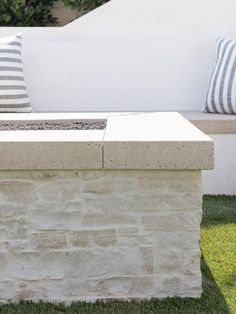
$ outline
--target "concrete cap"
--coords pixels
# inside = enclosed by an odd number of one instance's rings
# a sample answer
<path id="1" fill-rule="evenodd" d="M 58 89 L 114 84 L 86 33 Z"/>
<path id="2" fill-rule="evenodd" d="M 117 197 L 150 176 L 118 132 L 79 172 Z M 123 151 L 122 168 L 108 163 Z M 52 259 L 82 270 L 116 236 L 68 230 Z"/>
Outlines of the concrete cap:
<path id="1" fill-rule="evenodd" d="M 3 121 L 39 121 L 46 120 L 54 121 L 61 120 L 70 120 L 107 119 L 107 128 L 103 130 L 84 130 L 78 131 L 74 130 L 20 131 L 0 131 L 0 169 L 177 169 L 213 169 L 214 144 L 211 139 L 195 127 L 178 113 L 146 113 L 94 114 L 85 113 L 73 115 L 50 114 L 16 115 L 10 120 L 10 115 L 5 115 Z"/>
<path id="2" fill-rule="evenodd" d="M 82 131 L 68 130 L 63 131 L 61 130 L 42 130 L 38 131 L 0 131 L 0 169 L 102 169 L 102 143 L 104 134 L 104 130 L 80 130 Z"/>
<path id="3" fill-rule="evenodd" d="M 27 122 L 48 121 L 52 122 L 57 121 L 64 122 L 68 121 L 70 122 L 75 121 L 96 120 L 105 120 L 110 117 L 117 116 L 144 115 L 142 114 L 148 114 L 144 112 L 76 112 L 49 112 L 47 113 L 39 112 L 27 114 L 29 113 L 1 113 L 1 121 L 15 123 Z M 185 118 L 192 123 L 203 132 L 207 134 L 236 134 L 236 115 L 207 113 L 198 111 L 180 111 L 179 113 Z"/>
<path id="4" fill-rule="evenodd" d="M 162 112 L 158 113 L 146 113 L 135 115 L 109 117 L 104 139 L 104 167 L 108 169 L 203 169 L 213 169 L 214 159 L 214 143 L 210 138 L 195 127 L 178 113 L 172 112 Z"/>

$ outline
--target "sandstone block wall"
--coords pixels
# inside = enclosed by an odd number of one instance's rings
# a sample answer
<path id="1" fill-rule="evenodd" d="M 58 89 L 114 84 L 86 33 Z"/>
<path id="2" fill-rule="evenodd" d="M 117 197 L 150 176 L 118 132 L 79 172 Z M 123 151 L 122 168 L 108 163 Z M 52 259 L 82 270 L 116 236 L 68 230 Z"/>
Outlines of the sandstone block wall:
<path id="1" fill-rule="evenodd" d="M 200 297 L 201 292 L 201 283 L 199 237 L 199 228 L 202 210 L 201 175 L 200 171 L 111 170 L 89 171 L 0 171 L 0 301 L 25 299 L 55 301 L 89 300 L 112 298 L 142 298 L 176 296 Z"/>

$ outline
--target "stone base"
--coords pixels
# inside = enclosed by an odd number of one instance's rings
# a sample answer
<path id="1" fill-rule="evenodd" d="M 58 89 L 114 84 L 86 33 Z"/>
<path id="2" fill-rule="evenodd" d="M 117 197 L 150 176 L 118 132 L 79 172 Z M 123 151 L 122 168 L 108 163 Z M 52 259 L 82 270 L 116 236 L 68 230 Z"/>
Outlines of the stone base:
<path id="1" fill-rule="evenodd" d="M 63 301 L 67 302 L 79 300 L 93 301 L 97 299 L 147 299 L 153 297 L 162 298 L 170 296 L 191 297 L 200 297 L 202 291 L 201 284 L 199 237 L 202 208 L 201 171 L 122 170 L 81 170 L 77 171 L 0 171 L 0 301 L 11 301 L 26 300 Z"/>

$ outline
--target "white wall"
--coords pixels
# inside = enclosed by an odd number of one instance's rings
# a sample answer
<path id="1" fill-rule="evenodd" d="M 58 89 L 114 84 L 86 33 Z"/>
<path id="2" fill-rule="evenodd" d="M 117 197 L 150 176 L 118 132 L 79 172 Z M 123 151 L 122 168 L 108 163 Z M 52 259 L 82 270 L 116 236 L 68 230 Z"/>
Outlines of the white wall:
<path id="1" fill-rule="evenodd" d="M 112 111 L 201 110 L 204 104 L 210 76 L 215 60 L 215 39 L 220 36 L 236 38 L 235 0 L 209 0 L 205 1 L 193 0 L 126 0 L 112 0 L 105 5 L 62 28 L 0 28 L 0 36 L 22 31 L 24 36 L 24 51 L 25 73 L 31 101 L 35 111 Z"/>
<path id="2" fill-rule="evenodd" d="M 59 28 L 0 28 L 0 37 L 21 31 L 24 36 L 24 51 L 25 73 L 31 101 L 35 111 L 120 111 L 201 110 L 204 104 L 209 80 L 215 61 L 215 39 L 221 36 L 225 37 L 236 38 L 236 20 L 235 16 L 236 4 L 235 0 L 183 0 L 179 1 L 173 0 L 111 0 L 110 2 L 66 26 Z M 236 144 L 236 135 L 213 135 L 216 145 L 216 170 L 204 172 L 204 192 L 214 194 L 236 194 Z"/>

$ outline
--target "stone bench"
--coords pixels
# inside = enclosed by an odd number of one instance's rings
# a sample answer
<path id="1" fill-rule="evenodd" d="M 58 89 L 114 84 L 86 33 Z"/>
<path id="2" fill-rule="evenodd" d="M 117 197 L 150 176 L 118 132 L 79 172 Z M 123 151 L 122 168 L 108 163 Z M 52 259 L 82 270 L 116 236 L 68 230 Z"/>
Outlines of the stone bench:
<path id="1" fill-rule="evenodd" d="M 4 237 L 0 239 L 1 251 L 0 284 L 3 291 L 0 301 L 37 300 L 67 302 L 79 300 L 92 301 L 99 299 L 148 299 L 152 297 L 162 298 L 167 296 L 200 297 L 202 290 L 199 243 L 202 208 L 202 192 L 201 169 L 213 169 L 213 141 L 180 115 L 176 113 L 146 113 L 107 116 L 107 129 L 100 131 L 0 131 L 0 193 L 1 227 Z M 53 119 L 69 119 L 69 114 L 55 115 Z M 30 120 L 39 119 L 40 114 L 26 115 Z M 92 114 L 79 114 L 76 118 L 88 119 Z M 24 120 L 24 115 L 18 115 L 16 119 Z M 99 113 L 96 118 L 105 118 Z M 46 117 L 41 114 L 41 121 Z"/>
<path id="2" fill-rule="evenodd" d="M 222 114 L 217 114 L 189 111 L 191 112 L 180 112 L 181 114 L 198 128 L 207 134 L 236 134 L 236 115 Z"/>

